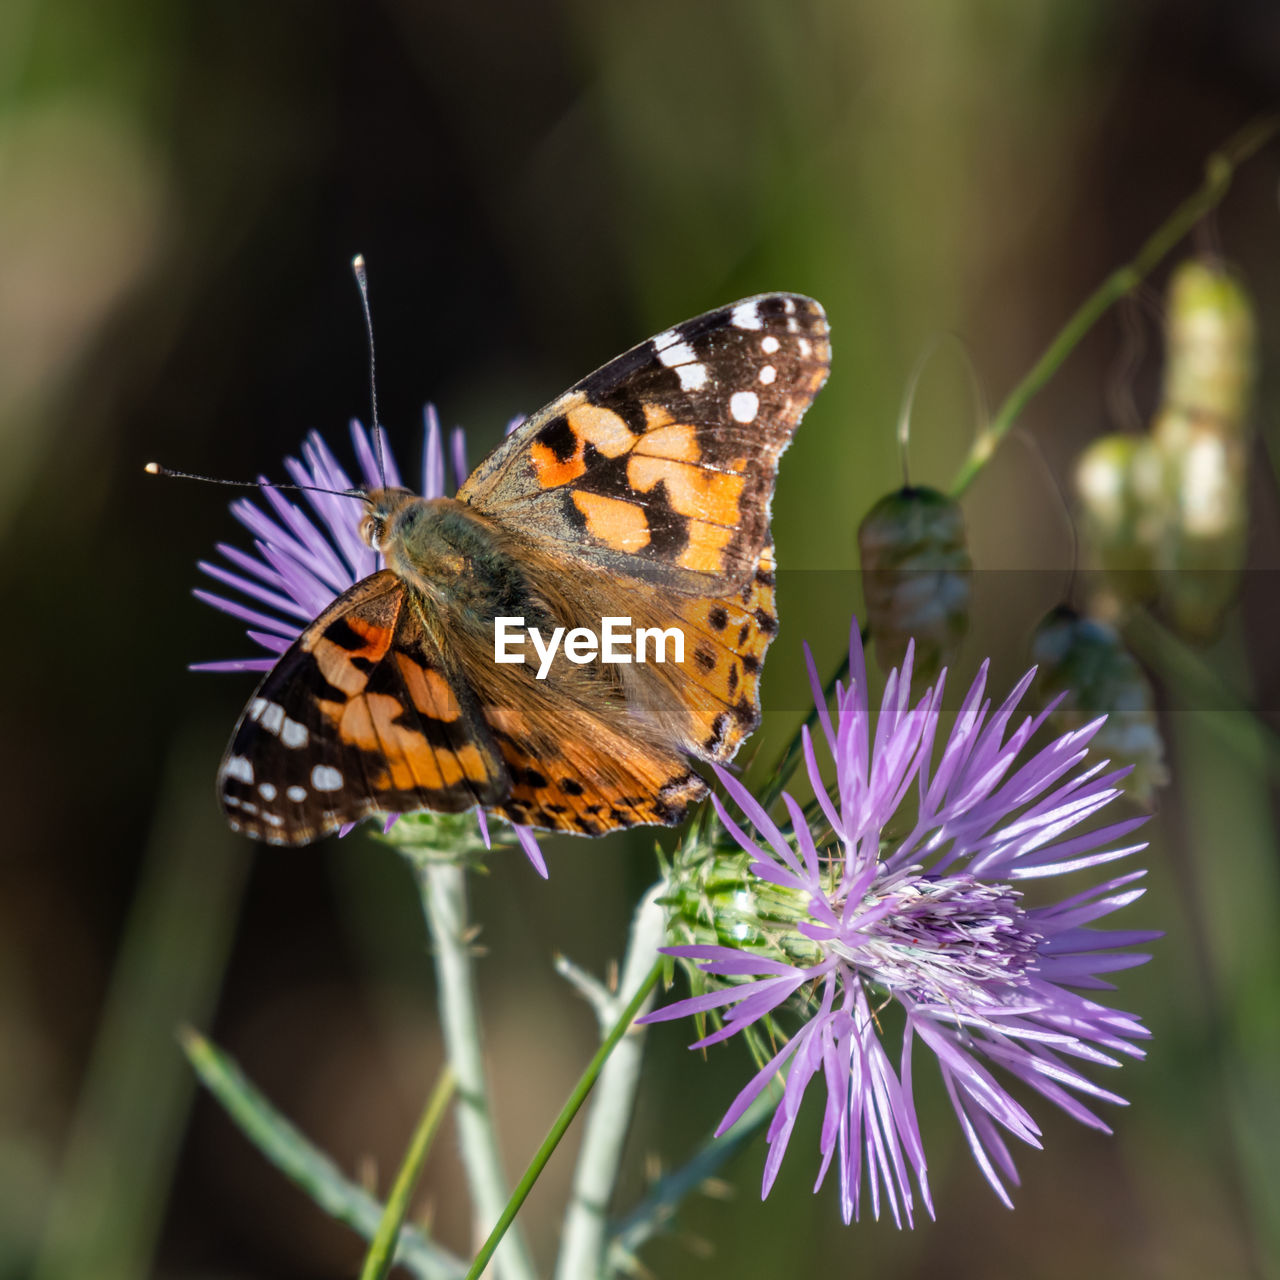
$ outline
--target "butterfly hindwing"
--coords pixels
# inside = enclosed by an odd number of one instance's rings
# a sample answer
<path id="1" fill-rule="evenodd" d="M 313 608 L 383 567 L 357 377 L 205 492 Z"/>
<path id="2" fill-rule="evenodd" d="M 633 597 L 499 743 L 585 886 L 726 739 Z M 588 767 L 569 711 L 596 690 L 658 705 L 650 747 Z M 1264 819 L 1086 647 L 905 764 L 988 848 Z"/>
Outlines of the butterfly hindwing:
<path id="1" fill-rule="evenodd" d="M 830 342 L 821 305 L 800 295 L 766 294 L 706 313 L 654 337 L 608 363 L 528 420 L 474 472 L 457 496 L 504 523 L 583 562 L 627 576 L 654 579 L 691 594 L 710 594 L 742 585 L 750 577 L 769 535 L 769 517 L 778 459 L 827 374 Z"/>
<path id="2" fill-rule="evenodd" d="M 430 638 L 419 603 L 397 576 L 385 569 L 354 585 L 308 627 L 262 682 L 238 723 L 219 772 L 220 797 L 233 827 L 270 843 L 301 844 L 374 812 L 394 813 L 427 808 L 450 813 L 504 799 L 509 785 L 505 767 L 464 683 L 452 677 L 440 646 Z"/>
<path id="3" fill-rule="evenodd" d="M 514 706 L 484 705 L 483 711 L 511 776 L 511 792 L 497 811 L 515 823 L 591 836 L 643 824 L 672 825 L 682 820 L 689 806 L 706 795 L 706 787 L 677 750 L 630 735 L 626 736 L 605 719 L 563 713 L 553 718 L 565 732 L 549 732 L 545 719 Z"/>

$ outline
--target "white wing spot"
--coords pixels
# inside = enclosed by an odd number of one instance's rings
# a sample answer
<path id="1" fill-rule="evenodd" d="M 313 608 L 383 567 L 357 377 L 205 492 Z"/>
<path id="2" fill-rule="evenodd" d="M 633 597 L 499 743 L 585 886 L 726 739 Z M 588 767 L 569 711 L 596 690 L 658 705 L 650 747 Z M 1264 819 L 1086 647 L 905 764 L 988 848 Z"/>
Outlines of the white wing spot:
<path id="1" fill-rule="evenodd" d="M 799 348 L 802 356 L 807 357 L 811 354 L 811 346 L 808 340 L 803 337 L 799 339 Z"/>
<path id="2" fill-rule="evenodd" d="M 280 739 L 284 746 L 291 748 L 298 748 L 305 747 L 309 740 L 309 732 L 304 724 L 285 717 L 280 734 Z"/>
<path id="3" fill-rule="evenodd" d="M 327 765 L 317 765 L 312 770 L 311 779 L 312 786 L 319 791 L 331 792 L 341 789 L 343 785 L 343 779 L 341 773 L 337 769 Z"/>
<path id="4" fill-rule="evenodd" d="M 789 315 L 793 315 L 796 309 L 794 300 L 790 298 L 786 298 L 784 301 L 784 311 Z"/>
<path id="5" fill-rule="evenodd" d="M 270 705 L 266 699 L 258 697 L 252 700 L 249 705 L 247 714 L 249 719 L 255 723 L 259 720 L 266 709 Z"/>
<path id="6" fill-rule="evenodd" d="M 677 342 L 657 349 L 658 358 L 663 365 L 669 367 L 692 362 L 696 359 L 695 352 L 686 342 Z"/>
<path id="7" fill-rule="evenodd" d="M 293 785 L 286 788 L 286 795 L 287 799 L 294 803 L 301 803 L 306 799 L 307 793 L 304 787 Z"/>
<path id="8" fill-rule="evenodd" d="M 680 335 L 675 329 L 664 331 L 651 339 L 655 352 L 660 353 L 667 347 L 680 341 Z"/>
<path id="9" fill-rule="evenodd" d="M 228 778 L 232 778 L 247 784 L 252 784 L 254 780 L 254 772 L 252 764 L 245 756 L 232 756 L 227 758 L 223 768 L 223 775 Z"/>
<path id="10" fill-rule="evenodd" d="M 706 365 L 699 363 L 681 365 L 675 370 L 679 378 L 682 389 L 688 391 L 696 391 L 704 388 L 708 380 Z"/>
<path id="11" fill-rule="evenodd" d="M 763 327 L 763 322 L 755 301 L 741 303 L 734 307 L 731 313 L 730 321 L 733 326 L 742 329 L 757 330 Z"/>
<path id="12" fill-rule="evenodd" d="M 772 354 L 778 351 L 780 344 L 779 339 L 773 335 L 767 335 L 761 341 L 761 349 L 767 354 Z"/>
<path id="13" fill-rule="evenodd" d="M 283 707 L 278 704 L 268 702 L 261 714 L 259 722 L 265 731 L 275 736 L 279 735 L 285 716 Z"/>
<path id="14" fill-rule="evenodd" d="M 755 418 L 759 404 L 758 396 L 752 391 L 741 391 L 734 394 L 730 399 L 729 405 L 731 416 L 737 421 L 744 424 L 749 423 Z"/>
<path id="15" fill-rule="evenodd" d="M 799 326 L 794 316 L 789 316 L 786 323 L 787 331 L 794 334 L 798 332 Z"/>
<path id="16" fill-rule="evenodd" d="M 266 812 L 261 813 L 261 819 L 273 827 L 281 827 L 285 824 L 282 816 Z"/>
<path id="17" fill-rule="evenodd" d="M 776 380 L 776 368 L 772 365 L 764 365 L 759 372 L 759 381 L 765 385 L 770 385 Z"/>
<path id="18" fill-rule="evenodd" d="M 258 786 L 259 795 L 265 800 L 269 802 L 274 800 L 278 794 L 277 789 L 274 785 L 268 782 L 264 782 Z"/>

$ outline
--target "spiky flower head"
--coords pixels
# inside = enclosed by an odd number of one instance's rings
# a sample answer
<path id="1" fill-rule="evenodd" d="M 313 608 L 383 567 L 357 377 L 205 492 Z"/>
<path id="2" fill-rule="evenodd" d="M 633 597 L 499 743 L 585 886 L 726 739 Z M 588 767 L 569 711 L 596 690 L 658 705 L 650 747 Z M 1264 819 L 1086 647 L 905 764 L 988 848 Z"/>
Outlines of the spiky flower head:
<path id="1" fill-rule="evenodd" d="M 714 1014 L 721 1022 L 692 1047 L 702 1048 L 750 1029 L 799 1024 L 733 1101 L 718 1130 L 727 1131 L 784 1068 L 786 1081 L 769 1130 L 762 1194 L 770 1192 L 809 1084 L 819 1076 L 826 1090 L 817 1186 L 836 1163 L 844 1221 L 858 1217 L 865 1183 L 876 1217 L 884 1199 L 895 1222 L 913 1224 L 917 1198 L 933 1216 L 925 1153 L 913 1100 L 912 1059 L 919 1044 L 931 1053 L 973 1155 L 1002 1202 L 1011 1204 L 1005 1183 L 1019 1180 L 1003 1134 L 1039 1147 L 1040 1129 L 1007 1087 L 1015 1079 L 1090 1127 L 1109 1129 L 1084 1100 L 1123 1103 L 1076 1065 L 1115 1066 L 1148 1034 L 1136 1017 L 1102 1004 L 1107 974 L 1148 960 L 1133 948 L 1158 934 L 1091 927 L 1141 895 L 1141 870 L 1102 880 L 1057 901 L 1033 905 L 1023 896 L 1027 883 L 1107 866 L 1146 846 L 1125 841 L 1144 818 L 1085 825 L 1119 795 L 1125 771 L 1085 761 L 1098 720 L 1028 752 L 1045 714 L 1009 726 L 1035 672 L 1029 672 L 995 710 L 986 695 L 985 663 L 948 730 L 942 721 L 945 674 L 912 706 L 910 696 L 911 651 L 886 682 L 878 716 L 870 714 L 861 639 L 855 625 L 850 643 L 850 684 L 836 686 L 834 723 L 814 677 L 821 746 L 834 764 L 835 784 L 828 790 L 807 728 L 802 743 L 814 800 L 806 809 L 784 791 L 785 821 L 779 823 L 743 785 L 723 769 L 716 772 L 745 825 L 715 800 L 730 845 L 693 853 L 673 870 L 673 933 L 692 940 L 665 949 L 690 964 L 703 991 L 649 1015 L 649 1021 Z M 734 886 L 716 866 L 725 858 L 749 864 Z"/>
<path id="2" fill-rule="evenodd" d="M 383 558 L 363 541 L 358 531 L 363 507 L 348 494 L 355 486 L 320 434 L 312 430 L 301 449 L 302 459 L 285 458 L 285 467 L 294 483 L 304 487 L 304 506 L 262 480 L 266 511 L 246 497 L 231 503 L 232 515 L 254 535 L 253 553 L 222 542 L 216 548 L 228 565 L 200 560 L 200 571 L 246 598 L 248 603 L 198 588 L 196 597 L 246 623 L 248 637 L 267 655 L 191 664 L 193 670 L 266 672 L 289 647 L 305 627 L 342 593 L 383 566 Z M 425 410 L 422 495 L 437 499 L 461 485 L 468 474 L 464 431 L 454 428 L 447 449 L 454 479 L 452 488 L 447 487 L 444 439 L 435 410 L 430 404 Z M 364 486 L 403 486 L 395 460 L 380 427 L 381 442 L 354 419 L 349 428 Z M 548 870 L 532 830 L 512 824 L 519 843 L 536 870 L 545 878 Z M 488 826 L 483 809 L 475 812 L 484 846 L 489 844 Z M 508 434 L 521 420 L 516 418 L 508 427 Z M 444 825 L 454 835 L 455 821 Z"/>

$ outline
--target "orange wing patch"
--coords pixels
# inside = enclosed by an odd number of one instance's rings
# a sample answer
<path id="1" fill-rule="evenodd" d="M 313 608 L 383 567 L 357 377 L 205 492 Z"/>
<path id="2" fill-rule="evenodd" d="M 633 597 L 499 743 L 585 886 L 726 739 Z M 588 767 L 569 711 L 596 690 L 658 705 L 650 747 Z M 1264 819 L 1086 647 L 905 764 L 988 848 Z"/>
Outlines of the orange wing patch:
<path id="1" fill-rule="evenodd" d="M 633 454 L 627 466 L 627 481 L 636 492 L 648 494 L 659 484 L 665 484 L 667 500 L 674 511 L 681 516 L 720 525 L 731 531 L 738 526 L 740 511 L 740 499 L 747 479 L 740 473 L 714 470 L 651 452 L 644 455 Z M 675 436 L 677 443 L 683 446 L 683 437 Z"/>
<path id="2" fill-rule="evenodd" d="M 701 758 L 718 761 L 731 759 L 744 739 L 759 725 L 759 685 L 766 652 L 778 628 L 775 600 L 775 571 L 772 546 L 765 547 L 748 582 L 734 594 L 716 598 L 671 598 L 672 618 L 687 632 L 685 660 L 680 669 L 682 681 L 681 698 L 689 716 L 688 749 Z"/>
<path id="3" fill-rule="evenodd" d="M 584 491 L 577 491 L 572 494 L 572 500 L 585 519 L 588 533 L 613 550 L 634 553 L 648 545 L 651 537 L 645 510 L 634 502 Z"/>
<path id="4" fill-rule="evenodd" d="M 539 483 L 544 488 L 554 488 L 569 483 L 583 475 L 586 470 L 586 462 L 581 449 L 563 460 L 548 446 L 540 442 L 535 442 L 530 451 L 530 459 Z"/>
<path id="5" fill-rule="evenodd" d="M 461 708 L 451 686 L 437 671 L 424 667 L 409 654 L 404 652 L 396 652 L 395 659 L 415 709 L 431 719 L 449 722 L 457 721 L 461 714 Z"/>
<path id="6" fill-rule="evenodd" d="M 585 396 L 578 396 L 578 405 L 567 409 L 566 415 L 569 427 L 581 443 L 591 445 L 605 457 L 617 457 L 631 450 L 638 438 L 628 427 L 623 418 L 611 410 L 587 400 Z"/>
<path id="7" fill-rule="evenodd" d="M 381 660 L 392 643 L 394 616 L 386 622 L 351 618 L 341 619 L 341 638 L 332 638 L 323 630 L 313 628 L 304 633 L 301 643 L 304 651 L 311 653 L 326 682 L 346 695 L 353 695 L 364 687 L 366 676 L 360 664 L 374 664 Z"/>
<path id="8" fill-rule="evenodd" d="M 679 567 L 702 573 L 717 574 L 725 567 L 724 551 L 733 538 L 733 529 L 699 520 L 691 520 L 687 530 L 687 542 L 676 561 Z"/>

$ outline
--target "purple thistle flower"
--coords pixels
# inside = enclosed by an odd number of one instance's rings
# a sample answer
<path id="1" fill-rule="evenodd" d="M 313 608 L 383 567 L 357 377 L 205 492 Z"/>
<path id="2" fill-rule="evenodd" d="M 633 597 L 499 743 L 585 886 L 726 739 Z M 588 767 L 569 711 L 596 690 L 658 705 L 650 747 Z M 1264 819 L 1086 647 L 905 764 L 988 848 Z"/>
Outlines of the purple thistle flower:
<path id="1" fill-rule="evenodd" d="M 1106 761 L 1085 768 L 1086 746 L 1103 719 L 1063 735 L 1022 762 L 1019 758 L 1048 712 L 1008 728 L 1035 671 L 1028 673 L 994 714 L 985 695 L 985 663 L 948 732 L 939 733 L 945 673 L 914 707 L 910 705 L 911 648 L 900 671 L 889 674 L 878 718 L 870 717 L 861 640 L 855 624 L 850 647 L 852 682 L 837 688 L 834 726 L 809 659 L 823 741 L 835 764 L 836 787 L 828 794 L 807 728 L 802 741 L 818 827 L 833 832 L 833 846 L 819 848 L 802 807 L 784 791 L 790 830 L 786 833 L 738 780 L 717 768 L 722 786 L 760 836 L 755 840 L 715 801 L 723 827 L 748 856 L 757 884 L 746 888 L 756 929 L 727 911 L 716 936 L 751 939 L 738 946 L 697 943 L 663 948 L 721 982 L 648 1016 L 650 1022 L 723 1010 L 723 1024 L 691 1047 L 715 1044 L 798 1001 L 806 1020 L 736 1097 L 716 1132 L 726 1132 L 788 1062 L 784 1091 L 770 1124 L 762 1196 L 775 1180 L 807 1086 L 820 1073 L 827 1090 L 816 1189 L 836 1161 L 844 1221 L 858 1217 L 865 1175 L 875 1216 L 884 1197 L 896 1223 L 914 1224 L 914 1181 L 930 1217 L 934 1212 L 912 1092 L 912 1053 L 917 1041 L 932 1052 L 972 1154 L 1002 1202 L 1013 1207 L 1003 1181 L 1019 1182 L 1002 1130 L 1039 1147 L 1036 1122 L 991 1070 L 997 1067 L 1090 1127 L 1110 1129 L 1080 1098 L 1124 1104 L 1077 1070 L 1074 1062 L 1119 1066 L 1117 1055 L 1145 1056 L 1134 1042 L 1149 1035 L 1137 1018 L 1091 998 L 1113 987 L 1101 975 L 1139 965 L 1150 957 L 1130 949 L 1160 934 L 1089 927 L 1140 896 L 1141 870 L 1111 878 L 1046 907 L 1026 904 L 1021 883 L 1109 864 L 1146 846 L 1123 843 L 1145 816 L 1081 831 L 1079 826 L 1117 797 L 1127 768 L 1106 772 Z M 890 1002 L 899 1006 L 903 1026 L 899 1065 L 890 1060 L 883 1025 Z"/>
<path id="2" fill-rule="evenodd" d="M 302 448 L 302 460 L 286 458 L 285 467 L 294 483 L 311 487 L 302 494 L 311 511 L 262 480 L 266 512 L 246 497 L 230 503 L 232 513 L 254 536 L 254 555 L 222 542 L 216 549 L 232 567 L 208 561 L 197 562 L 201 572 L 248 598 L 251 604 L 197 588 L 196 597 L 247 624 L 247 636 L 270 656 L 192 663 L 191 670 L 267 672 L 310 622 L 340 594 L 382 567 L 385 561 L 358 536 L 363 506 L 343 492 L 356 487 L 318 432 L 311 431 Z M 382 460 L 386 481 L 381 480 L 373 436 L 353 419 L 349 427 L 364 486 L 399 487 L 403 482 L 381 427 Z M 434 406 L 425 407 L 422 495 L 434 499 L 446 495 L 445 443 Z M 464 430 L 454 427 L 447 444 L 455 491 L 469 475 Z M 540 875 L 547 878 L 546 864 L 531 828 L 511 824 L 522 849 Z M 490 844 L 486 814 L 477 807 L 476 816 L 486 847 Z M 516 417 L 507 427 L 508 435 L 524 420 Z M 398 815 L 387 820 L 388 831 Z"/>

